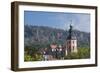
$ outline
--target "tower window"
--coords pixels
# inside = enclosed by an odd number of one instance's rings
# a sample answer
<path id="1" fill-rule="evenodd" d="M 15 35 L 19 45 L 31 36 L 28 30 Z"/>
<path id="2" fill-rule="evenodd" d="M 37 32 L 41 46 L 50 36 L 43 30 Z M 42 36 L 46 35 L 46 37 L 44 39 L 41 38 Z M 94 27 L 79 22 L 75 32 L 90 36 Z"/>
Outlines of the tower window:
<path id="1" fill-rule="evenodd" d="M 74 40 L 73 43 L 74 45 Z"/>
<path id="2" fill-rule="evenodd" d="M 73 50 L 75 48 L 73 45 Z"/>

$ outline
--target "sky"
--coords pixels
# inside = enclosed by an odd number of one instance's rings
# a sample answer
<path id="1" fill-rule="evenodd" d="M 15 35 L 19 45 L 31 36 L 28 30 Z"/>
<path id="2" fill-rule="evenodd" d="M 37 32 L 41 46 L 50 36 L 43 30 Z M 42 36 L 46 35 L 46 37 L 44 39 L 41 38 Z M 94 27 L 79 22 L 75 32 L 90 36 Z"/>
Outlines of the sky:
<path id="1" fill-rule="evenodd" d="M 50 12 L 36 11 L 24 11 L 24 24 L 26 25 L 41 26 L 46 26 L 59 29 L 68 30 L 70 25 L 70 23 L 73 27 L 75 29 L 86 32 L 90 32 L 90 14 L 84 13 L 74 13 L 60 12 Z"/>

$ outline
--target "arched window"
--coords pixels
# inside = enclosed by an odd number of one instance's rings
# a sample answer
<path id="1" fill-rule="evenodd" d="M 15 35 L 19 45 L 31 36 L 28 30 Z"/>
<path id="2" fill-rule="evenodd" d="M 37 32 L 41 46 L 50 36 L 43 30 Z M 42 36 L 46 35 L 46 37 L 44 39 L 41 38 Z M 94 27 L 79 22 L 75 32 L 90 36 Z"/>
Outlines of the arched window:
<path id="1" fill-rule="evenodd" d="M 75 48 L 73 45 L 73 50 Z"/>
<path id="2" fill-rule="evenodd" d="M 74 45 L 74 41 L 73 39 L 73 43 Z"/>

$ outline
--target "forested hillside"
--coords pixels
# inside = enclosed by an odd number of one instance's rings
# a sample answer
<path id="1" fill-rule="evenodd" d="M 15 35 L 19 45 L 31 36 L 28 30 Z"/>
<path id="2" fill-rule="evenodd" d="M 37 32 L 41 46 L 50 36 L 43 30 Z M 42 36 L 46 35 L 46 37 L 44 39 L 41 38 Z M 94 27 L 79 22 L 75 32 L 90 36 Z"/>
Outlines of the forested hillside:
<path id="1" fill-rule="evenodd" d="M 25 25 L 24 28 L 25 29 L 24 32 L 24 42 L 25 46 L 36 45 L 42 45 L 43 46 L 48 45 L 53 42 L 55 42 L 59 44 L 64 44 L 68 35 L 68 31 L 67 31 L 60 29 L 52 28 L 48 27 L 44 26 L 46 27 L 42 26 L 37 26 Z M 85 47 L 89 48 L 90 44 L 90 33 L 80 31 L 76 30 L 73 30 L 75 35 L 76 35 L 78 42 L 78 47 Z"/>

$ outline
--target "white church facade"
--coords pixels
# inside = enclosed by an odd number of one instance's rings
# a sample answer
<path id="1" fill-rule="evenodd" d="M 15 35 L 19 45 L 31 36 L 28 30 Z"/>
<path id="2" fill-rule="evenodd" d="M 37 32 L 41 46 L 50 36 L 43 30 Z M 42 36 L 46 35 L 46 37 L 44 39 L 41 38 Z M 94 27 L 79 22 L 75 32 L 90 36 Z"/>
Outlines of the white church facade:
<path id="1" fill-rule="evenodd" d="M 77 45 L 77 39 L 73 31 L 73 28 L 71 24 L 70 27 L 70 28 L 68 32 L 69 32 L 69 34 L 66 40 L 66 55 L 68 55 L 70 53 L 77 53 L 78 52 Z"/>

